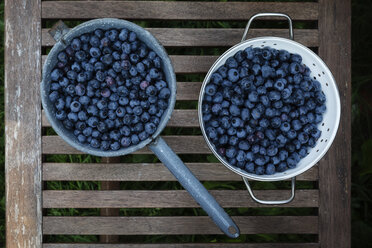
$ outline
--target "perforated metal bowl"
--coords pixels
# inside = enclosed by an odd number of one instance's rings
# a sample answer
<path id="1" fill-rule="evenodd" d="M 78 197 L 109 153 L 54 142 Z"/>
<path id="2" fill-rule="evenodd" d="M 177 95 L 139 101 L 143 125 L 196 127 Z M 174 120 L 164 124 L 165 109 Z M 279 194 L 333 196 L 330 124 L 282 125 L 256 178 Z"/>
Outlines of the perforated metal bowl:
<path id="1" fill-rule="evenodd" d="M 224 54 L 219 57 L 210 69 L 203 82 L 199 98 L 198 115 L 199 113 L 199 121 L 203 135 L 209 147 L 216 157 L 230 170 L 242 176 L 247 188 L 253 199 L 260 203 L 267 204 L 282 204 L 290 202 L 294 198 L 295 192 L 295 177 L 311 168 L 324 156 L 330 147 L 336 135 L 339 124 L 341 110 L 339 92 L 334 77 L 324 62 L 312 51 L 303 45 L 293 40 L 292 21 L 288 15 L 276 13 L 263 13 L 252 16 L 249 21 L 246 28 L 241 42 L 228 50 Z M 310 149 L 308 155 L 299 162 L 295 168 L 271 175 L 258 175 L 250 173 L 235 166 L 230 165 L 225 159 L 218 154 L 214 146 L 209 140 L 206 134 L 202 117 L 202 110 L 201 108 L 206 85 L 210 80 L 211 75 L 221 66 L 225 63 L 227 59 L 235 54 L 235 53 L 248 47 L 266 47 L 268 46 L 279 50 L 284 49 L 292 53 L 301 55 L 303 59 L 303 64 L 307 65 L 311 70 L 311 77 L 317 80 L 321 83 L 322 89 L 326 97 L 326 105 L 327 109 L 323 116 L 323 122 L 317 127 L 321 130 L 321 135 L 317 142 L 315 147 Z M 291 39 L 275 37 L 261 37 L 245 40 L 247 34 L 251 23 L 256 17 L 261 17 L 264 16 L 278 16 L 287 18 L 289 22 L 289 32 Z M 282 201 L 265 201 L 257 199 L 254 195 L 249 185 L 248 179 L 263 181 L 276 181 L 283 180 L 292 178 L 292 194 L 290 198 Z"/>

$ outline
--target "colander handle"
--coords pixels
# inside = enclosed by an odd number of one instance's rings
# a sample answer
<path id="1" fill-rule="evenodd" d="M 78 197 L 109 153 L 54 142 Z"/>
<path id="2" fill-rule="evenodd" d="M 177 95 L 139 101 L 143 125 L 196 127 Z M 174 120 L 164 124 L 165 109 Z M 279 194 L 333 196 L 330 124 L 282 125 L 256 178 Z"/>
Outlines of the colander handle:
<path id="1" fill-rule="evenodd" d="M 294 40 L 293 29 L 292 21 L 290 17 L 288 15 L 280 13 L 258 13 L 251 17 L 248 22 L 246 27 L 241 41 L 245 41 L 251 24 L 254 19 L 258 17 L 283 17 L 287 19 L 289 23 L 289 33 L 290 39 Z"/>
<path id="2" fill-rule="evenodd" d="M 289 199 L 283 200 L 274 201 L 266 200 L 261 200 L 256 197 L 253 192 L 251 188 L 248 180 L 246 177 L 242 177 L 245 184 L 249 193 L 253 199 L 255 201 L 262 204 L 271 205 L 275 205 L 286 204 L 290 202 L 294 199 L 295 195 L 295 177 L 291 178 L 291 196 Z"/>
<path id="3" fill-rule="evenodd" d="M 60 20 L 55 24 L 53 26 L 48 33 L 52 36 L 55 41 L 58 42 L 59 42 L 61 39 L 63 43 L 63 36 L 69 32 L 70 30 L 70 28 L 62 21 Z"/>

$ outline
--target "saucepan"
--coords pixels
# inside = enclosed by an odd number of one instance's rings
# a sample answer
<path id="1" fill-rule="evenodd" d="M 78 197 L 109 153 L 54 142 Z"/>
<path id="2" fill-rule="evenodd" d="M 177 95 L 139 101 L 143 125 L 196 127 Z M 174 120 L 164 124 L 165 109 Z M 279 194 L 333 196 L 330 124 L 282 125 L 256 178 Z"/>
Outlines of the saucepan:
<path id="1" fill-rule="evenodd" d="M 171 116 L 176 100 L 176 79 L 172 64 L 165 50 L 155 37 L 147 31 L 136 24 L 123 20 L 108 18 L 103 18 L 86 22 L 70 30 L 64 23 L 60 23 L 53 28 L 51 34 L 57 42 L 51 50 L 44 64 L 41 86 L 42 103 L 46 115 L 53 128 L 60 137 L 73 147 L 85 153 L 91 154 L 96 156 L 111 157 L 121 156 L 132 153 L 148 146 L 178 180 L 181 184 L 207 213 L 221 230 L 228 236 L 234 238 L 239 237 L 239 229 L 233 221 L 192 173 L 159 135 L 165 127 Z M 120 149 L 116 151 L 102 151 L 83 144 L 79 143 L 73 133 L 65 128 L 61 122 L 56 119 L 55 114 L 55 109 L 48 97 L 51 81 L 51 72 L 57 62 L 57 56 L 59 52 L 66 48 L 74 38 L 86 33 L 90 33 L 97 29 L 107 30 L 112 28 L 121 29 L 125 28 L 136 33 L 138 38 L 142 41 L 158 55 L 161 59 L 163 72 L 171 92 L 167 108 L 162 117 L 155 133 L 148 138 L 135 145 Z"/>

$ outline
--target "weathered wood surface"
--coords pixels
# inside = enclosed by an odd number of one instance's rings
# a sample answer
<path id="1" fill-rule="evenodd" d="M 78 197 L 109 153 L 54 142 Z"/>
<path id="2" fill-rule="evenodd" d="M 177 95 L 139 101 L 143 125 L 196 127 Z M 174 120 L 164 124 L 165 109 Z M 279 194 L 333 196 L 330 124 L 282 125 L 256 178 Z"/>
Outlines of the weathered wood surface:
<path id="1" fill-rule="evenodd" d="M 47 1 L 42 3 L 42 18 L 49 19 L 70 19 L 74 18 L 85 19 L 109 17 L 115 18 L 132 19 L 171 20 L 242 20 L 246 21 L 249 17 L 257 13 L 271 11 L 286 13 L 295 20 L 316 20 L 318 16 L 318 3 L 304 2 L 300 3 L 286 2 L 282 3 L 278 2 L 249 2 L 245 3 L 239 2 L 176 2 L 144 1 L 51 1 Z"/>
<path id="2" fill-rule="evenodd" d="M 318 248 L 320 244 L 314 243 L 187 243 L 171 244 L 167 243 L 155 244 L 90 244 L 92 243 L 87 244 L 65 243 L 62 244 L 50 243 L 43 244 L 43 248 L 300 248 Z"/>
<path id="3" fill-rule="evenodd" d="M 208 216 L 187 216 L 157 217 L 50 217 L 48 216 L 43 218 L 43 232 L 47 235 L 57 234 L 74 235 L 98 235 L 102 234 L 119 235 L 160 235 L 165 234 L 169 235 L 214 234 L 223 234 Z M 317 216 L 234 216 L 233 219 L 240 229 L 241 234 L 268 233 L 316 234 L 318 230 L 318 220 Z"/>
<path id="4" fill-rule="evenodd" d="M 218 28 L 210 28 L 206 29 L 202 28 L 146 28 L 152 34 L 166 47 L 188 47 L 192 46 L 201 47 L 230 47 L 240 42 L 244 31 L 244 29 Z M 317 47 L 319 41 L 318 34 L 318 30 L 314 29 L 294 29 L 294 34 L 296 38 L 296 41 L 310 47 Z M 252 29 L 249 33 L 249 37 L 274 36 L 288 38 L 288 29 Z M 49 33 L 48 34 L 49 29 L 42 29 L 42 46 L 51 46 L 55 44 L 55 41 Z"/>
<path id="5" fill-rule="evenodd" d="M 120 182 L 115 182 L 117 181 L 111 182 L 107 181 L 103 181 L 102 183 L 101 181 L 101 191 L 98 191 L 105 193 L 114 190 L 120 190 Z M 106 208 L 102 207 L 100 210 L 100 215 L 103 216 L 119 216 L 119 209 L 117 208 Z M 103 243 L 117 243 L 119 240 L 119 236 L 115 235 L 100 235 L 100 242 Z M 120 157 L 103 157 L 102 159 L 102 163 L 110 164 L 111 163 L 119 163 L 120 161 Z M 45 192 L 47 191 L 43 191 L 43 195 Z"/>
<path id="6" fill-rule="evenodd" d="M 108 164 L 98 163 L 43 163 L 43 180 L 46 181 L 175 181 L 175 178 L 163 164 L 159 163 L 112 163 Z M 229 170 L 220 163 L 185 163 L 186 165 L 200 181 L 242 181 L 241 177 Z M 316 181 L 318 178 L 318 166 L 315 166 L 310 169 L 296 178 L 297 181 Z"/>
<path id="7" fill-rule="evenodd" d="M 191 154 L 210 154 L 212 153 L 205 142 L 203 136 L 177 136 L 171 135 L 169 136 L 163 136 L 164 139 L 168 144 L 176 153 Z M 63 139 L 58 136 L 42 136 L 42 146 L 43 154 L 83 154 L 81 151 L 77 150 L 71 146 L 66 143 Z M 148 148 L 144 148 L 133 153 L 134 154 L 153 154 Z"/>
<path id="8" fill-rule="evenodd" d="M 121 208 L 197 208 L 199 206 L 186 190 L 113 190 L 91 191 L 85 190 L 81 191 L 75 190 L 71 191 L 63 190 L 48 190 L 43 192 L 43 208 L 50 208 L 117 208 L 117 212 Z M 253 201 L 247 190 L 211 190 L 210 192 L 221 206 L 225 208 L 262 207 L 279 207 L 279 206 L 265 205 L 259 204 Z M 318 190 L 296 190 L 296 197 L 291 203 L 283 205 L 280 207 L 318 207 Z M 280 200 L 290 196 L 290 190 L 256 190 L 255 193 L 257 197 L 261 199 Z M 104 216 L 117 215 L 119 214 L 107 214 Z"/>
<path id="9" fill-rule="evenodd" d="M 5 0 L 5 7 L 5 170 L 6 190 L 5 194 L 6 200 L 6 246 L 10 248 L 17 247 L 30 248 L 41 247 L 42 239 L 41 171 L 41 117 L 39 84 L 41 80 L 41 43 L 40 0 L 29 1 L 13 0 Z"/>
<path id="10" fill-rule="evenodd" d="M 323 166 L 319 167 L 320 178 L 319 181 L 320 196 L 319 217 L 319 240 L 321 247 L 333 248 L 346 247 L 351 247 L 351 227 L 350 223 L 351 219 L 350 213 L 351 195 L 351 70 L 351 4 L 350 0 L 336 1 L 338 0 L 320 0 L 319 11 L 319 24 L 320 40 L 319 55 L 329 67 L 333 74 L 337 83 L 341 99 L 341 107 L 342 113 L 338 133 L 331 148 L 325 157 Z"/>

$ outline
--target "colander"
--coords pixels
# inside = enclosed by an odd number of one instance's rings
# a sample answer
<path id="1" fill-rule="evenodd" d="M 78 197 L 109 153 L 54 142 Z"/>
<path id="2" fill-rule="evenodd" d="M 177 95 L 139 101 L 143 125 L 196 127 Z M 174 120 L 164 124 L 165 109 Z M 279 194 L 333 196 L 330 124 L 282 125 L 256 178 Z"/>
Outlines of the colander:
<path id="1" fill-rule="evenodd" d="M 251 17 L 246 26 L 241 42 L 229 49 L 217 59 L 208 72 L 203 82 L 200 93 L 198 109 L 199 121 L 204 138 L 214 155 L 230 170 L 242 176 L 249 193 L 256 202 L 263 204 L 283 204 L 288 203 L 294 199 L 295 193 L 295 178 L 315 165 L 326 153 L 330 147 L 336 135 L 339 124 L 341 110 L 339 92 L 334 77 L 324 62 L 312 51 L 303 45 L 293 40 L 293 35 L 292 20 L 288 15 L 280 13 L 260 13 Z M 202 103 L 206 85 L 209 81 L 211 76 L 218 68 L 224 64 L 226 60 L 240 50 L 243 50 L 248 47 L 259 48 L 268 46 L 279 50 L 284 49 L 292 53 L 301 55 L 303 59 L 302 63 L 310 68 L 311 72 L 310 76 L 320 82 L 324 93 L 326 97 L 326 105 L 327 109 L 323 116 L 323 120 L 318 127 L 321 131 L 321 135 L 317 142 L 315 147 L 310 149 L 307 156 L 300 161 L 295 168 L 271 175 L 258 175 L 249 173 L 242 169 L 231 165 L 222 157 L 217 152 L 214 146 L 207 137 L 202 118 Z M 258 17 L 283 17 L 287 19 L 289 23 L 289 33 L 290 39 L 269 36 L 246 39 L 252 21 Z M 260 181 L 277 181 L 291 179 L 291 195 L 289 199 L 275 201 L 258 199 L 254 194 L 250 186 L 248 179 Z"/>

